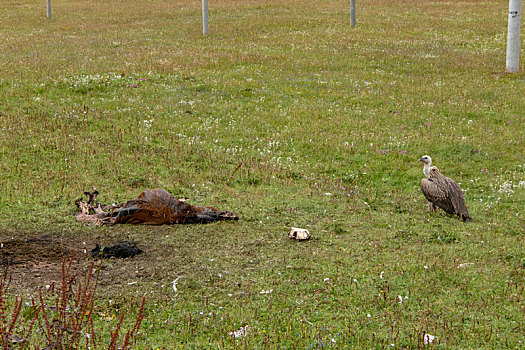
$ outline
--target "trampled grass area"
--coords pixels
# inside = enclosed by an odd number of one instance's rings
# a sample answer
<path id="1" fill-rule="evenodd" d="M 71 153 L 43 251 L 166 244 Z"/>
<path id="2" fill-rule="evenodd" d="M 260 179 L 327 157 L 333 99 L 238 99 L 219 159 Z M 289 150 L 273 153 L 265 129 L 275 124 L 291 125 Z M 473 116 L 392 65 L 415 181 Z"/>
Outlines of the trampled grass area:
<path id="1" fill-rule="evenodd" d="M 348 1 L 210 1 L 210 35 L 202 37 L 200 1 L 53 1 L 53 17 L 46 20 L 44 2 L 6 0 L 0 4 L 0 234 L 48 233 L 58 237 L 129 238 L 146 247 L 146 256 L 139 259 L 148 273 L 138 271 L 135 279 L 112 284 L 101 293 L 100 312 L 111 298 L 124 310 L 128 301 L 147 294 L 146 315 L 136 348 L 423 348 L 425 333 L 436 337 L 430 348 L 521 348 L 525 341 L 525 211 L 525 74 L 504 74 L 508 1 L 358 1 L 357 28 L 349 26 Z M 242 218 L 236 223 L 164 227 L 92 227 L 73 222 L 73 201 L 86 189 L 98 188 L 105 203 L 119 202 L 136 197 L 144 188 L 161 187 L 196 204 L 214 206 L 237 213 Z M 419 190 L 422 169 L 416 160 L 428 153 L 443 173 L 461 183 L 474 222 L 468 225 L 441 213 L 428 213 L 425 199 Z M 309 228 L 313 240 L 297 244 L 286 237 L 290 226 Z M 248 325 L 247 336 L 236 338 L 228 333 Z M 179 275 L 177 294 L 170 283 Z"/>

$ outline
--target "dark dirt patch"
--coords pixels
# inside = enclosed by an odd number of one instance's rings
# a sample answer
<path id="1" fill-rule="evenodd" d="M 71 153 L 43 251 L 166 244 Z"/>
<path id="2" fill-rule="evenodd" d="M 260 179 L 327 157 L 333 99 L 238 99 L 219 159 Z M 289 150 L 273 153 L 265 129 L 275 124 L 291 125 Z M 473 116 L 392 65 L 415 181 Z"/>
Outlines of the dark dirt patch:
<path id="1" fill-rule="evenodd" d="M 93 261 L 91 251 L 95 246 L 96 240 L 83 241 L 49 235 L 39 236 L 7 237 L 0 234 L 0 265 L 2 275 L 7 272 L 11 280 L 10 289 L 31 291 L 54 283 L 59 284 L 62 276 L 62 266 L 65 258 L 68 263 L 73 251 L 72 272 L 82 278 L 87 273 Z M 138 266 L 127 259 L 106 259 L 102 262 L 95 262 L 102 269 L 99 278 L 99 285 L 114 285 L 137 278 L 141 270 Z M 131 262 L 133 266 L 129 266 Z"/>
<path id="2" fill-rule="evenodd" d="M 54 242 L 50 236 L 22 239 L 14 239 L 0 242 L 0 264 L 3 266 L 8 265 L 23 264 L 29 262 L 53 262 L 62 261 L 63 258 L 70 256 L 71 252 L 70 248 L 62 242 Z"/>
<path id="3" fill-rule="evenodd" d="M 65 258 L 68 262 L 71 257 L 73 250 L 79 251 L 78 243 L 74 242 L 57 239 L 48 235 L 43 236 L 31 237 L 18 237 L 0 238 L 0 263 L 3 269 L 4 274 L 6 270 L 11 280 L 11 287 L 18 289 L 29 289 L 36 288 L 55 283 L 61 280 L 62 265 Z M 73 272 L 77 272 L 81 266 L 80 262 L 87 260 L 82 256 L 76 256 L 73 261 Z"/>

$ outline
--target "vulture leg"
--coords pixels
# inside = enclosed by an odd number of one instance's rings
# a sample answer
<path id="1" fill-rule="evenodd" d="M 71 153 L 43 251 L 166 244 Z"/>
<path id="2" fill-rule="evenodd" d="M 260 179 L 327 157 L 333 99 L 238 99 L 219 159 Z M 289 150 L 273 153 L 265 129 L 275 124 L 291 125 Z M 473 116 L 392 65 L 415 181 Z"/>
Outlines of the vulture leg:
<path id="1" fill-rule="evenodd" d="M 431 212 L 435 212 L 439 209 L 438 208 L 434 203 L 430 202 L 428 204 L 428 210 Z"/>

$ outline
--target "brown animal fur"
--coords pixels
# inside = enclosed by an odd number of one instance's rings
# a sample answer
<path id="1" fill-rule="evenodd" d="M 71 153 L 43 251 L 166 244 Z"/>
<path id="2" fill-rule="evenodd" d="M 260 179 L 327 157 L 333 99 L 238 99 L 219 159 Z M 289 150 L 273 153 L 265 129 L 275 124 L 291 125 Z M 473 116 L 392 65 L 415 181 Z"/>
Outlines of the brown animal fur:
<path id="1" fill-rule="evenodd" d="M 88 203 L 91 198 L 92 202 L 89 207 L 94 213 L 86 213 L 81 204 L 82 213 L 76 215 L 76 220 L 80 222 L 88 222 L 98 224 L 106 223 L 115 224 L 145 224 L 149 225 L 178 224 L 207 223 L 224 220 L 238 220 L 237 216 L 230 212 L 220 211 L 212 207 L 204 207 L 194 206 L 184 201 L 178 199 L 163 189 L 158 188 L 156 189 L 148 189 L 141 193 L 138 198 L 114 207 L 102 206 L 98 202 L 94 202 L 94 196 L 88 196 Z M 110 210 L 107 213 L 102 208 Z"/>

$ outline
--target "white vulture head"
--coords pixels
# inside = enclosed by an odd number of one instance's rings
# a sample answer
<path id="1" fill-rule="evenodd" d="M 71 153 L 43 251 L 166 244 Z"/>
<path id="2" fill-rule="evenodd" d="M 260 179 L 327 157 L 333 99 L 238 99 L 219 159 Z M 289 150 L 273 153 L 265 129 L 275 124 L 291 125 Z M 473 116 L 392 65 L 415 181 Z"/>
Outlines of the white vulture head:
<path id="1" fill-rule="evenodd" d="M 432 164 L 432 160 L 430 156 L 426 155 L 423 155 L 418 161 L 424 164 L 424 168 L 423 171 L 426 177 L 428 178 L 429 174 L 429 170 Z"/>

